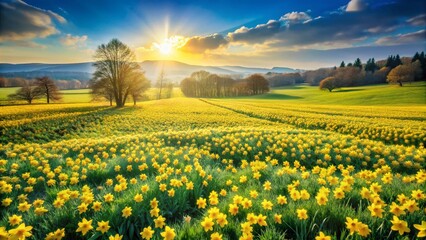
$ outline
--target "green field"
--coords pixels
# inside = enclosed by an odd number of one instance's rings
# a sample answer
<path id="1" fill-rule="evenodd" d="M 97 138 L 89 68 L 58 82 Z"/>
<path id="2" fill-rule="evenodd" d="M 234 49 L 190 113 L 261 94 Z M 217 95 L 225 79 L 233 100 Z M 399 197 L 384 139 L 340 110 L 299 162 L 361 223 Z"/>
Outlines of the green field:
<path id="1" fill-rule="evenodd" d="M 275 88 L 269 93 L 263 95 L 247 97 L 241 97 L 240 99 L 273 100 L 284 100 L 291 103 L 322 104 L 360 105 L 406 105 L 410 104 L 419 105 L 426 104 L 426 82 L 417 82 L 410 84 L 406 83 L 402 88 L 396 85 L 379 85 L 344 88 L 338 89 L 331 92 L 325 91 L 321 91 L 316 87 L 304 85 L 298 85 L 279 88 Z"/>
<path id="2" fill-rule="evenodd" d="M 321 91 L 316 87 L 304 85 L 299 85 L 277 88 L 272 89 L 269 93 L 261 95 L 244 97 L 231 98 L 228 100 L 233 101 L 234 99 L 245 100 L 284 100 L 290 103 L 313 104 L 327 104 L 350 105 L 421 105 L 426 104 L 426 82 L 416 82 L 411 84 L 406 84 L 402 87 L 394 85 L 379 85 L 356 87 L 338 89 L 331 92 L 325 91 Z M 86 103 L 91 101 L 90 89 L 79 89 L 77 90 L 62 90 L 63 96 L 62 103 Z M 14 93 L 19 88 L 0 88 L 0 105 L 8 105 L 7 95 Z M 144 100 L 154 100 L 157 98 L 158 88 L 150 88 L 145 94 Z M 184 96 L 179 88 L 173 88 L 172 98 Z M 36 103 L 43 103 L 43 100 L 37 100 Z"/>
<path id="3" fill-rule="evenodd" d="M 163 239 L 167 235 L 171 239 L 257 239 L 261 240 L 294 239 L 311 240 L 323 233 L 335 240 L 346 239 L 415 239 L 421 236 L 426 217 L 426 149 L 426 106 L 424 102 L 425 82 L 399 87 L 383 85 L 343 89 L 331 93 L 302 85 L 287 88 L 273 89 L 270 93 L 260 96 L 218 99 L 185 98 L 179 95 L 169 99 L 144 101 L 121 108 L 109 107 L 107 102 L 77 103 L 89 100 L 88 90 L 63 90 L 65 103 L 1 106 L 0 115 L 0 236 L 18 236 L 15 230 L 30 226 L 33 239 L 107 239 L 118 234 L 125 239 Z M 151 99 L 155 98 L 155 89 L 150 89 Z"/>
<path id="4" fill-rule="evenodd" d="M 62 99 L 59 103 L 86 103 L 91 102 L 92 96 L 90 93 L 90 89 L 77 89 L 73 90 L 61 90 L 62 95 Z M 21 104 L 26 104 L 22 101 L 10 101 L 7 96 L 16 92 L 20 88 L 14 87 L 9 88 L 0 88 L 0 105 Z M 153 100 L 157 99 L 158 93 L 158 88 L 151 88 L 145 93 L 144 100 Z M 179 88 L 174 88 L 171 97 L 173 98 L 178 97 L 182 97 L 183 95 Z M 45 103 L 45 99 L 34 100 L 34 103 Z M 163 90 L 164 96 L 162 93 L 163 99 L 166 95 L 165 94 L 166 90 Z"/>

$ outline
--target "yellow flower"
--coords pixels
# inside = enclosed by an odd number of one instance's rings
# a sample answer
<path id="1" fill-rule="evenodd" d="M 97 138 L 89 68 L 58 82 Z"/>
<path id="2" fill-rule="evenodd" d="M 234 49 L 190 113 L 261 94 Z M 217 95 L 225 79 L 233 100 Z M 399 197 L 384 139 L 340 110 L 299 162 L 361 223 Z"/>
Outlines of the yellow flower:
<path id="1" fill-rule="evenodd" d="M 15 215 L 13 215 L 8 218 L 9 222 L 10 225 L 12 226 L 20 224 L 22 221 L 22 216 L 20 216 L 13 214 Z"/>
<path id="2" fill-rule="evenodd" d="M 210 239 L 213 240 L 222 240 L 222 235 L 217 232 L 216 232 L 212 234 L 211 233 Z"/>
<path id="3" fill-rule="evenodd" d="M 274 221 L 279 224 L 283 223 L 282 222 L 281 218 L 282 220 L 282 214 L 275 214 L 274 217 Z"/>
<path id="4" fill-rule="evenodd" d="M 0 227 L 0 240 L 7 240 L 9 239 L 9 235 L 8 232 L 7 232 L 5 227 Z"/>
<path id="5" fill-rule="evenodd" d="M 25 226 L 25 223 L 21 223 L 17 228 L 9 230 L 10 239 L 16 239 L 23 240 L 27 237 L 33 236 L 32 235 L 31 231 L 33 227 L 31 226 Z"/>
<path id="6" fill-rule="evenodd" d="M 390 212 L 396 216 L 405 215 L 405 208 L 404 206 L 400 206 L 394 202 L 392 202 L 392 205 L 390 207 Z"/>
<path id="7" fill-rule="evenodd" d="M 392 224 L 391 230 L 396 231 L 398 231 L 400 235 L 402 235 L 406 232 L 410 232 L 410 229 L 408 227 L 408 223 L 406 221 L 400 220 L 397 216 L 393 216 L 393 220 L 391 220 Z"/>
<path id="8" fill-rule="evenodd" d="M 132 208 L 130 207 L 125 207 L 122 211 L 122 216 L 126 218 L 128 218 L 132 213 Z"/>
<path id="9" fill-rule="evenodd" d="M 92 224 L 92 220 L 88 221 L 87 222 L 86 218 L 82 218 L 84 219 L 80 222 L 78 224 L 79 227 L 78 228 L 76 231 L 77 232 L 82 232 L 83 237 L 89 230 L 93 229 Z"/>
<path id="10" fill-rule="evenodd" d="M 350 231 L 350 235 L 351 235 L 355 232 L 357 231 L 359 224 L 358 219 L 353 219 L 349 217 L 346 217 L 346 228 Z"/>
<path id="11" fill-rule="evenodd" d="M 369 225 L 364 224 L 360 222 L 358 224 L 358 228 L 357 230 L 359 235 L 363 237 L 365 237 L 369 235 L 371 231 L 368 226 Z"/>
<path id="12" fill-rule="evenodd" d="M 147 240 L 151 239 L 154 233 L 154 230 L 152 230 L 151 226 L 147 226 L 149 227 L 145 227 L 140 233 L 140 234 L 142 238 L 142 239 L 146 239 Z"/>
<path id="13" fill-rule="evenodd" d="M 279 195 L 277 198 L 277 200 L 278 204 L 282 205 L 287 204 L 287 198 L 285 196 Z"/>
<path id="14" fill-rule="evenodd" d="M 296 210 L 297 214 L 297 215 L 300 220 L 304 220 L 308 218 L 307 211 L 308 210 L 302 209 L 298 209 Z"/>
<path id="15" fill-rule="evenodd" d="M 6 198 L 2 200 L 2 205 L 6 207 L 10 205 L 12 203 L 12 199 L 10 198 Z"/>
<path id="16" fill-rule="evenodd" d="M 264 199 L 261 204 L 262 204 L 263 209 L 268 210 L 272 210 L 273 205 L 272 202 L 268 201 L 269 200 Z"/>
<path id="17" fill-rule="evenodd" d="M 331 240 L 331 237 L 329 236 L 327 236 L 321 231 L 318 236 L 315 237 L 315 240 Z"/>
<path id="18" fill-rule="evenodd" d="M 259 214 L 257 217 L 257 224 L 260 226 L 267 226 L 266 218 L 267 217 L 262 215 L 262 214 Z"/>
<path id="19" fill-rule="evenodd" d="M 165 231 L 163 232 L 161 232 L 161 236 L 166 240 L 170 240 L 174 239 L 176 234 L 175 233 L 174 229 L 169 227 L 170 226 L 166 226 Z"/>
<path id="20" fill-rule="evenodd" d="M 381 205 L 377 205 L 373 203 L 369 206 L 368 207 L 369 211 L 370 209 L 371 215 L 371 216 L 375 217 L 382 218 L 382 216 L 383 210 Z"/>
<path id="21" fill-rule="evenodd" d="M 78 209 L 80 214 L 81 214 L 87 211 L 88 207 L 88 204 L 84 203 L 82 203 L 77 207 Z"/>
<path id="22" fill-rule="evenodd" d="M 65 238 L 65 230 L 63 227 L 62 229 L 58 229 L 54 232 L 52 232 L 47 235 L 45 240 L 59 240 L 63 238 L 64 236 Z"/>
<path id="23" fill-rule="evenodd" d="M 414 226 L 418 231 L 419 229 L 419 232 L 417 236 L 418 237 L 426 237 L 426 221 L 422 221 L 422 222 L 421 226 L 420 224 L 414 224 Z"/>
<path id="24" fill-rule="evenodd" d="M 263 184 L 264 190 L 269 191 L 272 189 L 271 184 L 271 182 L 267 181 Z"/>
<path id="25" fill-rule="evenodd" d="M 98 228 L 97 226 L 96 230 L 101 232 L 103 234 L 109 230 L 110 229 L 109 222 L 110 221 L 101 221 L 96 224 L 98 224 Z"/>
<path id="26" fill-rule="evenodd" d="M 228 224 L 227 217 L 227 215 L 223 213 L 219 213 L 216 219 L 217 224 L 221 226 L 222 227 L 223 227 Z"/>
<path id="27" fill-rule="evenodd" d="M 98 211 L 100 211 L 102 207 L 102 203 L 98 201 L 95 201 L 92 206 L 92 209 L 97 212 Z"/>
<path id="28" fill-rule="evenodd" d="M 213 230 L 214 223 L 210 217 L 205 217 L 203 221 L 202 220 L 201 224 L 203 227 L 205 232 Z"/>
<path id="29" fill-rule="evenodd" d="M 155 227 L 158 228 L 163 228 L 165 224 L 165 220 L 166 220 L 164 217 L 161 216 L 157 217 L 155 220 L 154 218 Z"/>
<path id="30" fill-rule="evenodd" d="M 203 210 L 206 206 L 206 200 L 207 199 L 203 198 L 200 197 L 197 201 L 196 203 L 198 208 L 200 209 L 203 208 Z"/>
<path id="31" fill-rule="evenodd" d="M 159 203 L 157 199 L 155 198 L 151 200 L 150 203 L 151 208 L 153 208 L 153 209 L 158 207 L 158 203 Z"/>
<path id="32" fill-rule="evenodd" d="M 105 202 L 112 202 L 114 200 L 114 196 L 112 194 L 108 193 L 109 194 L 104 195 L 104 198 Z"/>
<path id="33" fill-rule="evenodd" d="M 134 198 L 135 201 L 138 202 L 142 202 L 143 201 L 143 197 L 142 194 L 136 194 Z"/>
<path id="34" fill-rule="evenodd" d="M 118 234 L 114 235 L 116 236 L 111 236 L 113 235 L 109 236 L 109 240 L 121 240 L 123 236 L 122 236 Z"/>
<path id="35" fill-rule="evenodd" d="M 19 204 L 18 206 L 18 210 L 21 212 L 26 212 L 30 209 L 31 205 L 32 204 L 28 204 L 25 200 L 25 202 Z"/>
<path id="36" fill-rule="evenodd" d="M 231 213 L 231 215 L 235 216 L 238 212 L 239 209 L 237 204 L 229 204 L 229 213 Z"/>

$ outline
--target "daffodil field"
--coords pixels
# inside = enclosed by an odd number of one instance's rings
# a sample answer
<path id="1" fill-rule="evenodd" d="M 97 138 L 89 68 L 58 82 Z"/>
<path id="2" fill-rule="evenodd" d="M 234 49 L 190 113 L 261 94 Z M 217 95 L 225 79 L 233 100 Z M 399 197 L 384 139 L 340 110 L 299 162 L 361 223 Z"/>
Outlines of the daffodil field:
<path id="1" fill-rule="evenodd" d="M 264 239 L 418 239 L 426 236 L 426 149 L 426 106 L 354 106 L 289 104 L 284 101 L 201 99 L 175 98 L 166 100 L 144 102 L 135 107 L 112 108 L 99 103 L 38 105 L 32 106 L 6 106 L 0 108 L 0 239 Z"/>

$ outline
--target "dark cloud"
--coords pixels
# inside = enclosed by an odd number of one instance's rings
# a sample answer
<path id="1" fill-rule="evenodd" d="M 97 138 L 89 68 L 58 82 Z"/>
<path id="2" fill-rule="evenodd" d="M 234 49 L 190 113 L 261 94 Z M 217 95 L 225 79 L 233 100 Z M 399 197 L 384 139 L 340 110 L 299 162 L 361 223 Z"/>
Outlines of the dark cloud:
<path id="1" fill-rule="evenodd" d="M 426 30 L 418 30 L 420 31 L 404 34 L 400 34 L 395 36 L 391 36 L 379 38 L 376 42 L 379 45 L 396 45 L 412 43 L 419 42 L 426 42 Z"/>
<path id="2" fill-rule="evenodd" d="M 357 11 L 343 12 L 340 14 L 332 14 L 302 22 L 287 22 L 270 20 L 267 24 L 262 24 L 252 28 L 243 27 L 233 32 L 228 34 L 232 42 L 257 43 L 263 43 L 268 40 L 272 40 L 276 46 L 289 47 L 302 47 L 317 44 L 325 45 L 330 44 L 349 44 L 366 39 L 370 37 L 375 37 L 392 32 L 399 28 L 404 26 L 403 23 L 407 20 L 424 13 L 425 5 L 424 1 L 410 0 L 400 0 L 400 1 L 379 6 L 375 8 L 371 7 L 361 9 L 364 11 Z"/>
<path id="3" fill-rule="evenodd" d="M 0 2 L 0 41 L 10 41 L 29 40 L 35 38 L 43 38 L 60 32 L 56 28 L 54 24 L 55 21 L 62 23 L 66 22 L 65 18 L 54 12 L 37 8 L 19 0 Z"/>
<path id="4" fill-rule="evenodd" d="M 232 42 L 258 43 L 262 43 L 267 40 L 270 39 L 278 33 L 279 33 L 282 27 L 281 21 L 271 20 L 267 22 L 269 23 L 257 25 L 256 27 L 252 28 L 242 27 L 231 33 L 228 33 L 228 36 Z"/>
<path id="5" fill-rule="evenodd" d="M 181 47 L 181 50 L 188 52 L 198 53 L 202 53 L 206 51 L 207 50 L 212 50 L 228 44 L 228 42 L 223 35 L 217 34 L 212 34 L 214 35 L 204 36 L 206 37 L 196 36 L 192 37 L 188 40 L 187 41 L 184 46 Z"/>

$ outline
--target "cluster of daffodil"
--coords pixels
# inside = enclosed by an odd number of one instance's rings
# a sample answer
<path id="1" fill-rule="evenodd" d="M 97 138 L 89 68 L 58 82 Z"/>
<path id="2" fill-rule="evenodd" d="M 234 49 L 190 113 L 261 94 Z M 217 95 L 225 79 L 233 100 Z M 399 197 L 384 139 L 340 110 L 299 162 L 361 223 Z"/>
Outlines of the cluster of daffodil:
<path id="1" fill-rule="evenodd" d="M 426 142 L 426 114 L 425 116 L 426 108 L 422 107 L 415 108 L 389 107 L 384 108 L 380 107 L 347 107 L 343 110 L 342 107 L 326 105 L 327 107 L 322 106 L 302 105 L 292 106 L 285 102 L 278 102 L 272 103 L 263 101 L 253 102 L 237 102 L 214 100 L 209 100 L 209 102 L 243 114 L 260 118 L 292 125 L 300 128 L 309 129 L 319 129 L 351 135 L 362 138 L 382 141 L 386 143 L 409 145 L 419 145 Z"/>
<path id="2" fill-rule="evenodd" d="M 329 239 L 350 235 L 371 239 L 377 239 L 389 236 L 426 237 L 426 195 L 424 191 L 426 184 L 426 151 L 422 145 L 388 145 L 381 141 L 319 130 L 297 129 L 286 123 L 272 122 L 232 111 L 194 99 L 174 99 L 146 103 L 142 107 L 104 111 L 103 106 L 84 109 L 84 105 L 65 108 L 67 114 L 83 117 L 77 122 L 85 123 L 86 132 L 78 132 L 50 141 L 17 143 L 11 142 L 0 146 L 0 207 L 2 214 L 0 221 L 0 239 L 66 239 L 88 238 L 99 239 L 186 239 L 190 238 L 229 239 L 254 239 L 268 235 L 283 235 L 287 238 Z M 54 116 L 61 108 L 54 104 L 52 108 L 33 112 L 47 119 L 51 116 L 43 111 L 52 111 L 52 117 L 45 123 L 46 127 L 59 125 L 62 115 Z M 3 125 L 4 132 L 33 124 L 33 120 L 15 125 Z M 284 106 L 265 106 L 261 104 L 255 108 L 262 114 L 261 109 L 279 109 Z M 11 121 L 13 114 L 11 110 L 2 121 Z M 17 113 L 17 118 L 31 118 L 24 113 Z M 239 108 L 247 103 L 237 103 L 234 107 Z M 307 119 L 300 117 L 301 123 Z"/>

